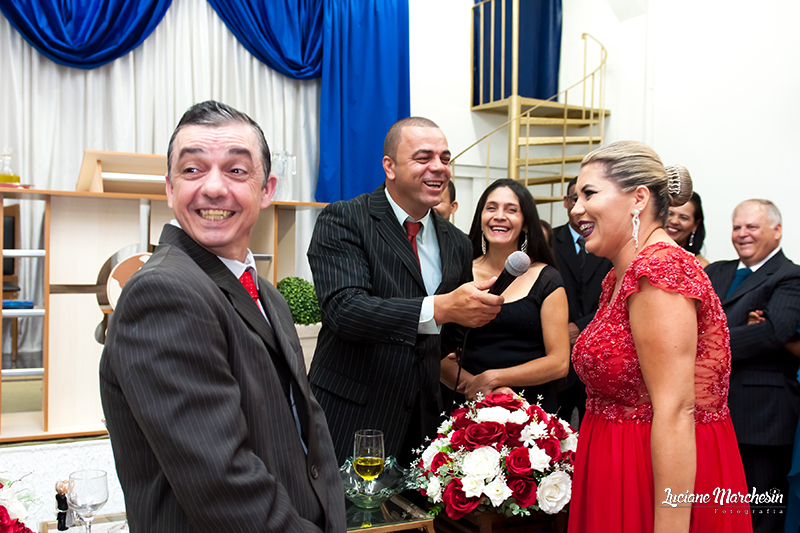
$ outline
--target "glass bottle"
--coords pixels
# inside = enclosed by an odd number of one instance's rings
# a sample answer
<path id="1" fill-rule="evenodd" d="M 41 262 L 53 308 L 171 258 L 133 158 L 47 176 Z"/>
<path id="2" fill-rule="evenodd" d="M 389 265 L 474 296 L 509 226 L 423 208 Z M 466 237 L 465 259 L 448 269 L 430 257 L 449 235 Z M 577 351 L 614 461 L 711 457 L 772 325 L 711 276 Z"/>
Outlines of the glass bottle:
<path id="1" fill-rule="evenodd" d="M 11 167 L 12 149 L 9 147 L 4 147 L 0 159 L 0 183 L 20 183 L 20 177 L 14 173 Z"/>

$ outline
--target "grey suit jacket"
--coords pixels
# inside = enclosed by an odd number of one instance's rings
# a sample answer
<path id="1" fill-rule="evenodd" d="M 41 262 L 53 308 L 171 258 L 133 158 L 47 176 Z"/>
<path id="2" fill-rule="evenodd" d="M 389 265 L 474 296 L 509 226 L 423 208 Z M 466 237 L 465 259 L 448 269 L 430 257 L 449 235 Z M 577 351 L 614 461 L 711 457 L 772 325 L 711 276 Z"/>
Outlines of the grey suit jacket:
<path id="1" fill-rule="evenodd" d="M 346 530 L 343 490 L 324 414 L 309 390 L 300 346 L 286 301 L 266 280 L 259 279 L 259 295 L 272 327 L 267 324 L 249 293 L 217 257 L 198 245 L 183 230 L 167 224 L 154 255 L 126 285 L 112 318 L 100 368 L 101 395 L 119 478 L 124 492 L 129 524 L 133 532 L 338 532 Z M 309 453 L 304 450 L 279 374 L 291 384 Z"/>
<path id="2" fill-rule="evenodd" d="M 330 425 L 338 461 L 342 462 L 353 453 L 353 435 L 356 430 L 368 428 L 384 431 L 386 455 L 397 455 L 410 424 L 418 424 L 423 435 L 434 436 L 442 409 L 439 382 L 442 336 L 450 335 L 446 328 L 441 335 L 417 335 L 417 329 L 422 301 L 426 293 L 419 265 L 403 228 L 391 209 L 382 185 L 375 192 L 326 206 L 317 221 L 308 254 L 322 313 L 322 326 L 309 377 L 315 395 L 324 409 Z M 440 249 L 442 279 L 436 294 L 448 293 L 472 278 L 471 244 L 465 235 L 437 214 L 432 214 Z M 420 403 L 421 420 L 410 419 L 416 401 Z"/>
<path id="3" fill-rule="evenodd" d="M 795 333 L 800 322 L 800 267 L 794 264 L 780 251 L 751 275 L 728 297 L 727 293 L 735 277 L 738 260 L 715 262 L 705 268 L 725 311 L 730 331 L 732 362 L 730 381 L 729 406 L 738 441 L 743 444 L 766 445 L 789 445 L 793 444 L 800 407 L 800 386 L 797 379 L 799 361 L 782 347 Z M 747 326 L 748 313 L 754 310 L 765 310 L 766 322 Z"/>

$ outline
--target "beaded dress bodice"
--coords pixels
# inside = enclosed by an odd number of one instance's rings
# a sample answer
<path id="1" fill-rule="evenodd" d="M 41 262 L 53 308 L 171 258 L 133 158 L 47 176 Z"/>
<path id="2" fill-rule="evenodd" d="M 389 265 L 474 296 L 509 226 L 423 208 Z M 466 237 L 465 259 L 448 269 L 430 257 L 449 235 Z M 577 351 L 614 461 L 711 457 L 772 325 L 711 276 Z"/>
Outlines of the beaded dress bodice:
<path id="1" fill-rule="evenodd" d="M 676 292 L 697 301 L 697 352 L 695 362 L 695 423 L 707 423 L 728 418 L 727 401 L 731 361 L 729 332 L 724 312 L 707 276 L 695 257 L 679 247 L 659 242 L 643 248 L 625 272 L 620 290 L 611 301 L 617 277 L 613 269 L 605 277 L 598 310 L 593 320 L 584 330 L 576 342 L 572 357 L 576 372 L 586 385 L 587 397 L 587 413 L 599 415 L 609 421 L 631 420 L 651 423 L 653 412 L 650 397 L 642 375 L 630 326 L 627 303 L 627 297 L 640 290 L 639 280 L 645 276 L 652 285 L 667 291 Z"/>

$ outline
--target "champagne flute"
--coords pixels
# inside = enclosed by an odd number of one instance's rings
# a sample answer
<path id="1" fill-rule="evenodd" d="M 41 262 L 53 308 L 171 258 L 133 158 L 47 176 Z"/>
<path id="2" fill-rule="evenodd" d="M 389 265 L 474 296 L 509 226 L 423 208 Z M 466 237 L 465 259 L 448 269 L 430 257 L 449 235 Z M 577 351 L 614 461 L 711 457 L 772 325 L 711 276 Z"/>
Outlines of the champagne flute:
<path id="1" fill-rule="evenodd" d="M 355 433 L 354 448 L 354 469 L 359 476 L 366 481 L 371 481 L 381 474 L 383 470 L 385 458 L 384 453 L 384 437 L 382 432 L 378 430 L 368 429 L 360 430 Z"/>
<path id="2" fill-rule="evenodd" d="M 67 497 L 70 508 L 86 523 L 86 533 L 91 533 L 92 522 L 97 512 L 108 501 L 107 473 L 102 470 L 82 470 L 71 473 L 69 477 Z"/>

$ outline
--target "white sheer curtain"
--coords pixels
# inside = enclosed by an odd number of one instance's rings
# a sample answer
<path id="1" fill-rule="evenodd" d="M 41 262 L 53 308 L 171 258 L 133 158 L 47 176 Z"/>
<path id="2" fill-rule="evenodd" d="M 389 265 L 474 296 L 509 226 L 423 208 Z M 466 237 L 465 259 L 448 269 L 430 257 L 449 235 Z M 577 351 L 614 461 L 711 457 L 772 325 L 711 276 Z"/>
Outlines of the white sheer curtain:
<path id="1" fill-rule="evenodd" d="M 14 170 L 29 184 L 38 189 L 74 190 L 84 149 L 165 154 L 171 132 L 185 110 L 194 103 L 208 99 L 220 100 L 248 114 L 261 125 L 272 151 L 285 151 L 297 157 L 297 173 L 293 180 L 282 180 L 281 200 L 313 201 L 318 162 L 319 116 L 319 80 L 302 81 L 286 78 L 255 59 L 239 44 L 205 0 L 174 0 L 160 25 L 140 47 L 125 56 L 98 69 L 86 71 L 57 65 L 37 52 L 0 16 L 0 146 L 10 145 L 14 150 Z M 21 202 L 21 248 L 42 248 L 43 202 Z M 20 298 L 41 302 L 42 260 L 21 259 L 20 270 L 22 291 Z M 305 255 L 315 215 L 312 209 L 299 214 L 295 263 L 298 276 L 311 279 Z M 41 351 L 42 322 L 38 319 L 20 320 L 20 351 Z M 8 328 L 4 332 L 5 353 L 9 352 Z"/>

